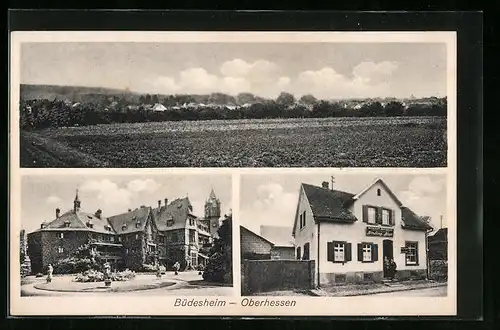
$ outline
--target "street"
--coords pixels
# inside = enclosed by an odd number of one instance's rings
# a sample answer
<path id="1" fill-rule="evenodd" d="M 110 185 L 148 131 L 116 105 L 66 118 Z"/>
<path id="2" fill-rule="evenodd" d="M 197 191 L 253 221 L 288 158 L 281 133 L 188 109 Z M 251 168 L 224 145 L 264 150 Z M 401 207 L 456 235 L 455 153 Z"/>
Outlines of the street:
<path id="1" fill-rule="evenodd" d="M 375 294 L 372 296 L 381 296 L 402 297 L 408 297 L 406 296 L 416 297 L 420 296 L 425 297 L 447 297 L 447 286 L 442 286 L 440 287 L 429 288 L 423 289 L 417 289 L 413 290 L 401 291 L 382 293 Z"/>

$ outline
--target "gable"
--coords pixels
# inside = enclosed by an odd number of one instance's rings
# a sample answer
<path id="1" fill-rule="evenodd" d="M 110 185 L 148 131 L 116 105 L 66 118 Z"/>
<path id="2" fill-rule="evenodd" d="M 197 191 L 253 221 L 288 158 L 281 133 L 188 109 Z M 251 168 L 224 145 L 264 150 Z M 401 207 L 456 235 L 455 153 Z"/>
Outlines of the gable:
<path id="1" fill-rule="evenodd" d="M 403 205 L 402 203 L 387 185 L 383 180 L 379 178 L 369 185 L 364 189 L 353 197 L 352 199 L 356 201 L 360 200 L 362 198 L 368 194 L 373 196 L 374 192 L 376 195 L 379 188 L 381 193 L 384 192 L 385 197 L 387 193 L 387 196 L 391 198 L 396 205 L 397 207 L 401 207 Z"/>

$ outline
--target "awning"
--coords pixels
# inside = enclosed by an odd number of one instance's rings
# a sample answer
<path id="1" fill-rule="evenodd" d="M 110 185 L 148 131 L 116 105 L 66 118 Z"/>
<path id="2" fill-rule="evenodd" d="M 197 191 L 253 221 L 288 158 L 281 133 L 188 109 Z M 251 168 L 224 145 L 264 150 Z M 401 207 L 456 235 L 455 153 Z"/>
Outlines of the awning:
<path id="1" fill-rule="evenodd" d="M 209 259 L 209 257 L 203 254 L 199 253 L 198 252 L 198 256 L 206 259 Z"/>

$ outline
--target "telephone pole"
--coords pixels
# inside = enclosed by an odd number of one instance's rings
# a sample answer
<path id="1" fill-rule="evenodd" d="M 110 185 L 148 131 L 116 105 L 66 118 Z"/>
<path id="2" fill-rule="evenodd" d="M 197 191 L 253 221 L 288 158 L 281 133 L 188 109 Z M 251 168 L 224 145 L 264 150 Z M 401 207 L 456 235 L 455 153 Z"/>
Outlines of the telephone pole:
<path id="1" fill-rule="evenodd" d="M 333 190 L 334 182 L 335 184 L 335 178 L 332 174 L 331 179 L 331 190 Z"/>

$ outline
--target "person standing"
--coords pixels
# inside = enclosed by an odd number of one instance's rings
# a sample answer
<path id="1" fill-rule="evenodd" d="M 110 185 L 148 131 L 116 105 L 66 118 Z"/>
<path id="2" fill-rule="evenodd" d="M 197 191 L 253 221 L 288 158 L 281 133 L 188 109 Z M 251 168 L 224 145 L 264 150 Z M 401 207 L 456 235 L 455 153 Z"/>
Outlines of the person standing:
<path id="1" fill-rule="evenodd" d="M 397 266 L 394 260 L 394 259 L 391 258 L 389 262 L 390 275 L 390 279 L 393 280 L 395 277 L 397 270 Z"/>
<path id="2" fill-rule="evenodd" d="M 51 264 L 48 265 L 47 275 L 47 279 L 46 277 L 47 283 L 51 283 L 52 280 L 53 268 Z"/>

